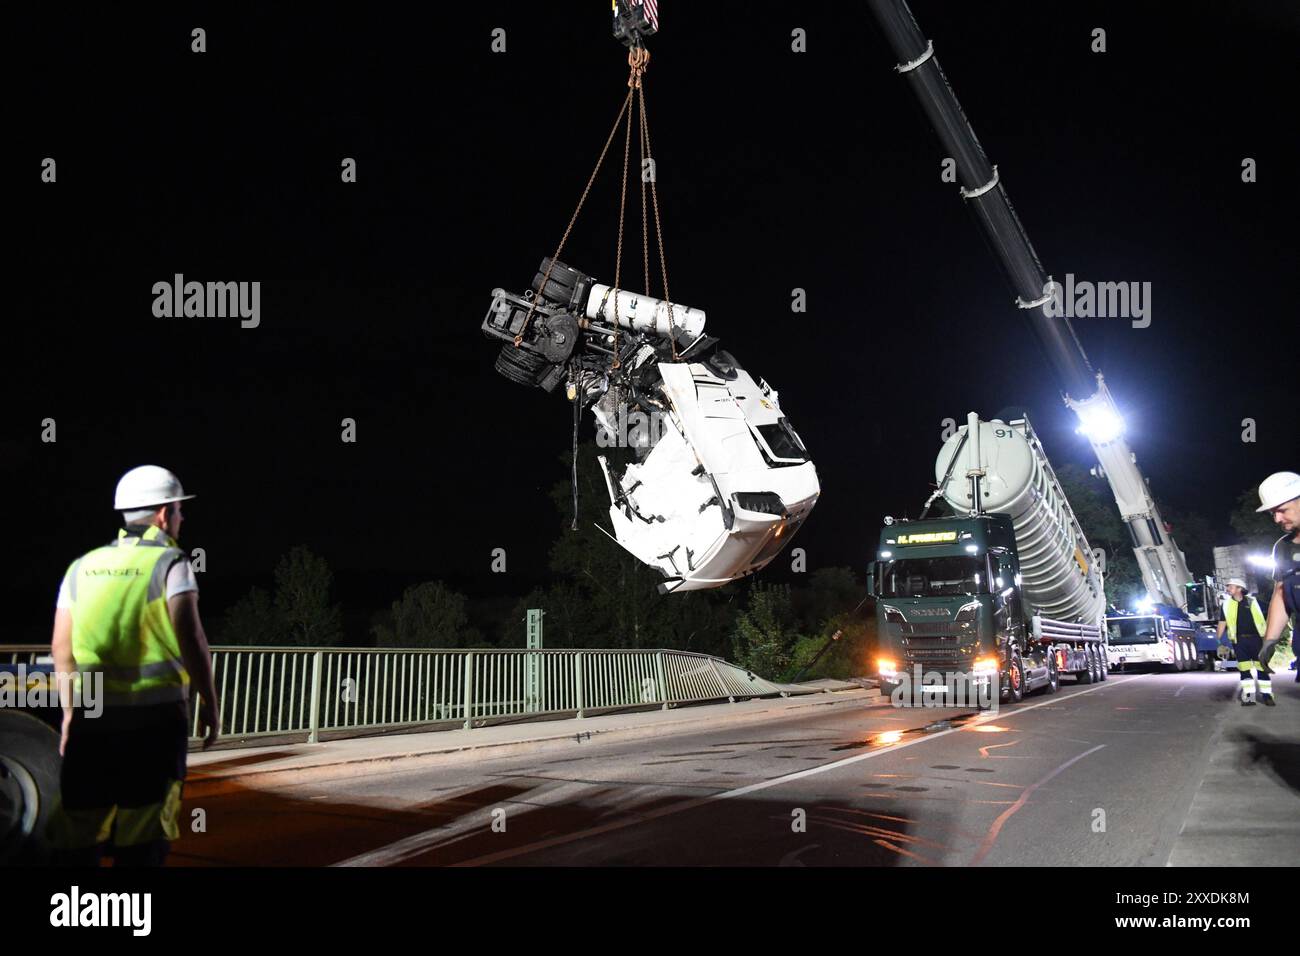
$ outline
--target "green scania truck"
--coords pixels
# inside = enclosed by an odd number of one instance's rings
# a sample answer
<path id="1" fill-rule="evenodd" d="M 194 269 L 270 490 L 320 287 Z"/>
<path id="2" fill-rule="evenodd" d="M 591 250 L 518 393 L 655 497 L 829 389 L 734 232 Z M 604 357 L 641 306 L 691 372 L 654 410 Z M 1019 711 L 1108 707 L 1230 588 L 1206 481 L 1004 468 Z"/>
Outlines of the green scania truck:
<path id="1" fill-rule="evenodd" d="M 869 592 L 875 597 L 879 652 L 875 668 L 883 693 L 902 703 L 971 706 L 1016 702 L 1038 688 L 1054 693 L 1064 676 L 1083 684 L 1107 679 L 1104 625 L 1105 601 L 1099 555 L 1093 554 L 1028 419 L 982 421 L 973 413 L 944 445 L 934 465 L 938 487 L 917 521 L 886 518 L 870 573 Z M 952 509 L 948 517 L 925 517 L 939 497 Z"/>

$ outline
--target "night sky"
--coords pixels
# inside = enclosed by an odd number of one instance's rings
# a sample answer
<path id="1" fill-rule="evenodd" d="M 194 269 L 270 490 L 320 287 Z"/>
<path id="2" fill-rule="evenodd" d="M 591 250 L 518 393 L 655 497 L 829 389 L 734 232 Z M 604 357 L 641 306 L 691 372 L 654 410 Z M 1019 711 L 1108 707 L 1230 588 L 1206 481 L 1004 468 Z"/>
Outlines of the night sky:
<path id="1" fill-rule="evenodd" d="M 547 490 L 563 477 L 571 420 L 564 398 L 511 384 L 492 371 L 497 346 L 478 331 L 495 285 L 521 293 L 560 235 L 626 90 L 624 49 L 608 35 L 607 3 L 434 4 L 428 18 L 409 5 L 116 7 L 85 10 L 52 3 L 11 26 L 17 70 L 8 94 L 8 231 L 17 246 L 6 353 L 2 468 L 13 515 L 5 579 L 17 620 L 2 641 L 46 640 L 58 580 L 70 559 L 113 536 L 112 488 L 123 471 L 143 462 L 171 467 L 192 492 L 182 544 L 206 549 L 203 613 L 216 617 L 293 544 L 308 543 L 336 568 L 340 601 L 378 606 L 415 581 L 444 577 L 471 595 L 519 595 L 546 579 L 545 556 L 561 525 Z M 725 4 L 665 1 L 646 84 L 674 300 L 708 311 L 710 331 L 751 370 L 771 382 L 817 463 L 824 494 L 799 538 L 811 568 L 869 561 L 882 514 L 916 513 L 929 491 L 943 418 L 1026 406 L 1056 464 L 1093 462 L 1041 353 L 954 185 L 939 181 L 941 151 L 866 9 L 853 3 Z M 1126 319 L 1076 319 L 1075 328 L 1127 417 L 1131 442 L 1162 506 L 1202 514 L 1231 542 L 1226 517 L 1237 495 L 1273 471 L 1300 466 L 1296 438 L 1297 7 L 1293 3 L 916 3 L 912 6 L 1043 262 L 1053 276 L 1153 283 L 1151 327 L 1134 330 Z M 198 281 L 262 281 L 261 326 L 243 330 L 236 319 L 154 318 L 152 285 L 177 273 Z M 563 258 L 604 281 L 613 277 L 618 156 L 595 188 Z M 639 223 L 632 219 L 629 286 L 639 287 Z M 495 547 L 507 549 L 509 574 L 489 573 Z M 342 158 L 357 159 L 358 183 L 340 183 Z M 56 158 L 58 183 L 40 183 L 40 161 Z M 206 28 L 208 53 L 190 53 L 193 27 Z M 1106 28 L 1108 52 L 1089 52 L 1093 27 Z M 1256 158 L 1259 182 L 1241 183 L 1242 158 Z M 791 53 L 791 29 L 806 29 L 808 53 Z M 790 312 L 792 288 L 806 289 L 808 312 Z M 506 29 L 507 53 L 490 52 L 492 28 Z M 340 441 L 342 418 L 357 420 L 357 443 Z M 1242 418 L 1257 421 L 1258 442 L 1241 443 Z M 40 441 L 44 418 L 56 419 L 57 443 Z"/>

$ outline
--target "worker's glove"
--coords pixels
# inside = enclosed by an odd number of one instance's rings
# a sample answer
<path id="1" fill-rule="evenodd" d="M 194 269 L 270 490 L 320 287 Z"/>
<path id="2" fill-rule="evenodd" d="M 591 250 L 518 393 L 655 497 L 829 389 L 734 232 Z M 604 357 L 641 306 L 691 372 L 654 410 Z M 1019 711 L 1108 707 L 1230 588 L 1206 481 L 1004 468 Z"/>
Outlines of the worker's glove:
<path id="1" fill-rule="evenodd" d="M 1228 646 L 1224 644 L 1219 644 L 1216 651 L 1219 660 L 1227 660 L 1230 656 L 1230 651 Z"/>
<path id="2" fill-rule="evenodd" d="M 1262 666 L 1267 666 L 1279 642 L 1277 638 L 1273 640 L 1264 643 L 1256 659 Z"/>

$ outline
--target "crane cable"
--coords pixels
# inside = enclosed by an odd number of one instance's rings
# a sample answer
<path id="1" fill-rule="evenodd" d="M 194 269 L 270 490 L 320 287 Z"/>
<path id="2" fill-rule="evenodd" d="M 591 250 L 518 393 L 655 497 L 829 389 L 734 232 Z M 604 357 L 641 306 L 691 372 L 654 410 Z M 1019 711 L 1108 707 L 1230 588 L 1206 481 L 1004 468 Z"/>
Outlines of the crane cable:
<path id="1" fill-rule="evenodd" d="M 629 89 L 618 115 L 566 228 L 558 246 L 548 265 L 540 288 L 532 299 L 528 313 L 522 326 L 514 338 L 514 344 L 516 348 L 520 347 L 535 312 L 537 302 L 549 282 L 552 270 L 561 253 L 603 162 L 615 134 L 632 100 L 632 90 Z"/>
<path id="2" fill-rule="evenodd" d="M 559 258 L 604 161 L 615 134 L 626 116 L 623 171 L 621 187 L 614 282 L 606 297 L 612 292 L 614 297 L 614 330 L 610 371 L 620 368 L 619 347 L 621 329 L 618 323 L 618 293 L 620 281 L 631 132 L 633 117 L 632 105 L 633 94 L 637 93 L 640 124 L 638 138 L 641 163 L 641 203 L 643 274 L 646 296 L 650 296 L 649 244 L 649 222 L 646 212 L 646 161 L 651 159 L 648 123 L 642 79 L 650 58 L 649 51 L 638 44 L 628 52 L 629 73 L 627 94 L 553 256 L 549 260 L 539 288 L 531 299 L 527 315 L 513 341 L 515 348 L 520 347 Z M 669 336 L 673 361 L 679 360 L 671 302 L 668 297 L 668 282 L 657 190 L 656 177 L 652 174 L 649 178 L 664 296 L 668 309 Z M 578 528 L 578 489 L 577 476 L 579 424 L 582 406 L 581 370 L 572 382 L 574 411 L 572 442 L 571 481 L 573 500 L 572 531 Z"/>
<path id="3" fill-rule="evenodd" d="M 657 177 L 651 150 L 651 143 L 644 90 L 639 81 L 637 85 L 640 114 L 640 129 L 642 141 L 641 163 L 643 246 L 643 260 L 646 294 L 650 296 L 650 276 L 648 262 L 648 222 L 645 212 L 646 163 L 648 159 L 651 165 L 650 186 L 655 223 L 655 228 L 664 293 L 663 298 L 666 304 L 669 329 L 669 338 L 674 362 L 679 360 L 673 316 L 673 306 L 669 293 L 668 278 L 659 203 L 657 196 Z"/>
<path id="4" fill-rule="evenodd" d="M 620 286 L 627 182 L 633 112 L 630 108 L 634 92 L 637 96 L 639 119 L 639 150 L 641 161 L 641 201 L 643 244 L 643 270 L 646 295 L 650 295 L 649 244 L 649 220 L 646 214 L 646 161 L 653 163 L 644 89 L 642 80 L 650 59 L 649 51 L 638 45 L 628 52 L 629 75 L 627 82 L 628 92 L 556 250 L 549 262 L 539 290 L 530 302 L 529 311 L 514 341 L 514 346 L 519 347 L 535 313 L 537 302 L 550 280 L 550 276 L 597 176 L 616 132 L 626 116 L 624 160 L 620 200 L 614 281 L 611 289 L 614 299 L 614 329 L 611 371 L 620 368 L 619 345 L 621 330 L 618 324 L 618 293 Z M 660 212 L 657 194 L 657 176 L 651 174 L 649 178 L 652 210 L 654 214 L 656 236 L 669 328 L 669 337 L 673 361 L 679 360 L 668 281 Z"/>

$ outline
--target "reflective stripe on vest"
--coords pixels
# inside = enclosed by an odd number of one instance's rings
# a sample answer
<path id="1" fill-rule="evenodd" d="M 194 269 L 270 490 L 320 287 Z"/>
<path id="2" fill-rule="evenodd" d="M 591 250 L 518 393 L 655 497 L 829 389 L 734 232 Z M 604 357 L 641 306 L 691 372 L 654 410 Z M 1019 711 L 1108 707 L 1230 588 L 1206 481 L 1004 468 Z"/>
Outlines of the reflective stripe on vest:
<path id="1" fill-rule="evenodd" d="M 1241 602 L 1229 598 L 1224 609 L 1227 626 L 1231 641 L 1235 644 L 1237 639 L 1237 621 L 1238 607 Z M 1266 621 L 1258 602 L 1251 597 L 1247 597 L 1253 619 L 1261 637 L 1266 633 Z"/>
<path id="2" fill-rule="evenodd" d="M 122 530 L 117 540 L 80 558 L 69 569 L 69 596 L 71 600 L 73 654 L 80 673 L 102 675 L 102 698 L 106 704 L 136 706 L 186 700 L 190 681 L 181 658 L 178 639 L 171 622 L 166 599 L 166 574 L 175 561 L 186 559 L 173 540 L 160 529 L 152 526 L 141 537 Z"/>

